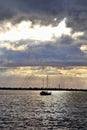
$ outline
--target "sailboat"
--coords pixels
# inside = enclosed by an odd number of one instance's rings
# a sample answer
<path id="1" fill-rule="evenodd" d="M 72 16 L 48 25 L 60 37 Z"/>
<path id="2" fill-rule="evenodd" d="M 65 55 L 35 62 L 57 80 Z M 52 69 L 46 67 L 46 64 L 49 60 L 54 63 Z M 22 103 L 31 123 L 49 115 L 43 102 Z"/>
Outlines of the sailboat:
<path id="1" fill-rule="evenodd" d="M 51 92 L 49 92 L 46 90 L 42 90 L 40 93 L 40 95 L 44 96 L 51 95 Z M 46 80 L 47 82 L 46 81 L 47 84 L 47 89 L 48 87 L 48 75 Z M 44 78 L 43 80 L 43 88 L 44 86 Z"/>

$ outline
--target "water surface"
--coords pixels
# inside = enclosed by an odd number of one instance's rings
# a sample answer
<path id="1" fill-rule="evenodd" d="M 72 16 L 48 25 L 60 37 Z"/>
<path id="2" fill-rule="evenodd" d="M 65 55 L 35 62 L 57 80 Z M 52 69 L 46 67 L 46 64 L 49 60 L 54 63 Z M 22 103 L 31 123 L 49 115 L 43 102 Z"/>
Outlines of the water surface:
<path id="1" fill-rule="evenodd" d="M 0 91 L 0 130 L 79 130 L 87 130 L 87 92 L 63 92 L 59 91 L 55 92 L 53 91 L 51 96 L 40 96 L 40 91 Z"/>

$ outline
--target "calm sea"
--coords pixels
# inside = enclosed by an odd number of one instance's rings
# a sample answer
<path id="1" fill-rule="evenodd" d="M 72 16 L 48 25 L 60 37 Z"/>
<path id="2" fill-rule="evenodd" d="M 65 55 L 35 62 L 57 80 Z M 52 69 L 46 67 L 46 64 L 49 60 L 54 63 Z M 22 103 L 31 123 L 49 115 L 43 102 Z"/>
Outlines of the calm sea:
<path id="1" fill-rule="evenodd" d="M 87 92 L 60 92 L 62 91 L 55 92 L 53 91 L 51 96 L 41 96 L 39 95 L 40 91 L 0 91 L 0 130 L 87 130 Z"/>

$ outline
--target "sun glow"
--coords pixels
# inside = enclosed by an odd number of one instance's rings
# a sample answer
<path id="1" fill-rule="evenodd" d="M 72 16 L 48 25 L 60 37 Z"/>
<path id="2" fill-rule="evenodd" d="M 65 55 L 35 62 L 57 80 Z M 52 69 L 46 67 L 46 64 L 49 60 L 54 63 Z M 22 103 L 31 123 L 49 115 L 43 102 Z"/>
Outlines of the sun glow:
<path id="1" fill-rule="evenodd" d="M 50 67 L 52 66 L 47 67 L 47 66 L 43 68 L 44 67 L 38 66 L 35 68 L 35 66 L 33 67 L 29 66 L 27 67 L 15 67 L 11 69 L 7 69 L 9 70 L 5 72 L 5 75 L 13 75 L 26 76 L 30 76 L 43 77 L 47 75 L 48 74 L 50 76 L 61 76 L 65 77 L 63 76 L 68 77 L 74 77 L 87 78 L 87 67 L 86 66 L 82 67 L 77 66 L 75 67 L 71 67 L 71 69 L 68 69 L 68 67 L 64 68 L 58 67 L 59 68 L 55 67 Z"/>
<path id="2" fill-rule="evenodd" d="M 63 35 L 69 35 L 71 34 L 71 30 L 73 29 L 67 27 L 66 24 L 66 18 L 65 18 L 56 26 L 52 26 L 51 24 L 47 26 L 43 25 L 45 26 L 37 24 L 33 25 L 34 24 L 30 21 L 23 21 L 18 24 L 14 25 L 10 24 L 12 23 L 7 23 L 3 25 L 5 29 L 6 28 L 10 28 L 8 29 L 4 32 L 1 32 L 0 35 L 0 41 L 10 41 L 12 42 L 20 40 L 27 40 L 27 39 L 31 40 L 42 41 L 42 42 L 49 41 L 53 41 L 62 36 Z"/>

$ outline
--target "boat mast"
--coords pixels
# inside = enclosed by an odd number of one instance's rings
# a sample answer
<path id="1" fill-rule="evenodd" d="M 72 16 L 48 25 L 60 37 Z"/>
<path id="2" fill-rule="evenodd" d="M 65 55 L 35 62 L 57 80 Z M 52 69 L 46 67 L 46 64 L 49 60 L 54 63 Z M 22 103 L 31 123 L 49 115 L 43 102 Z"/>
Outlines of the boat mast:
<path id="1" fill-rule="evenodd" d="M 59 88 L 60 90 L 60 82 L 58 86 Z"/>
<path id="2" fill-rule="evenodd" d="M 48 74 L 47 77 L 47 86 L 46 86 L 48 89 Z"/>
<path id="3" fill-rule="evenodd" d="M 44 79 L 43 77 L 42 81 L 43 89 L 44 87 Z"/>

